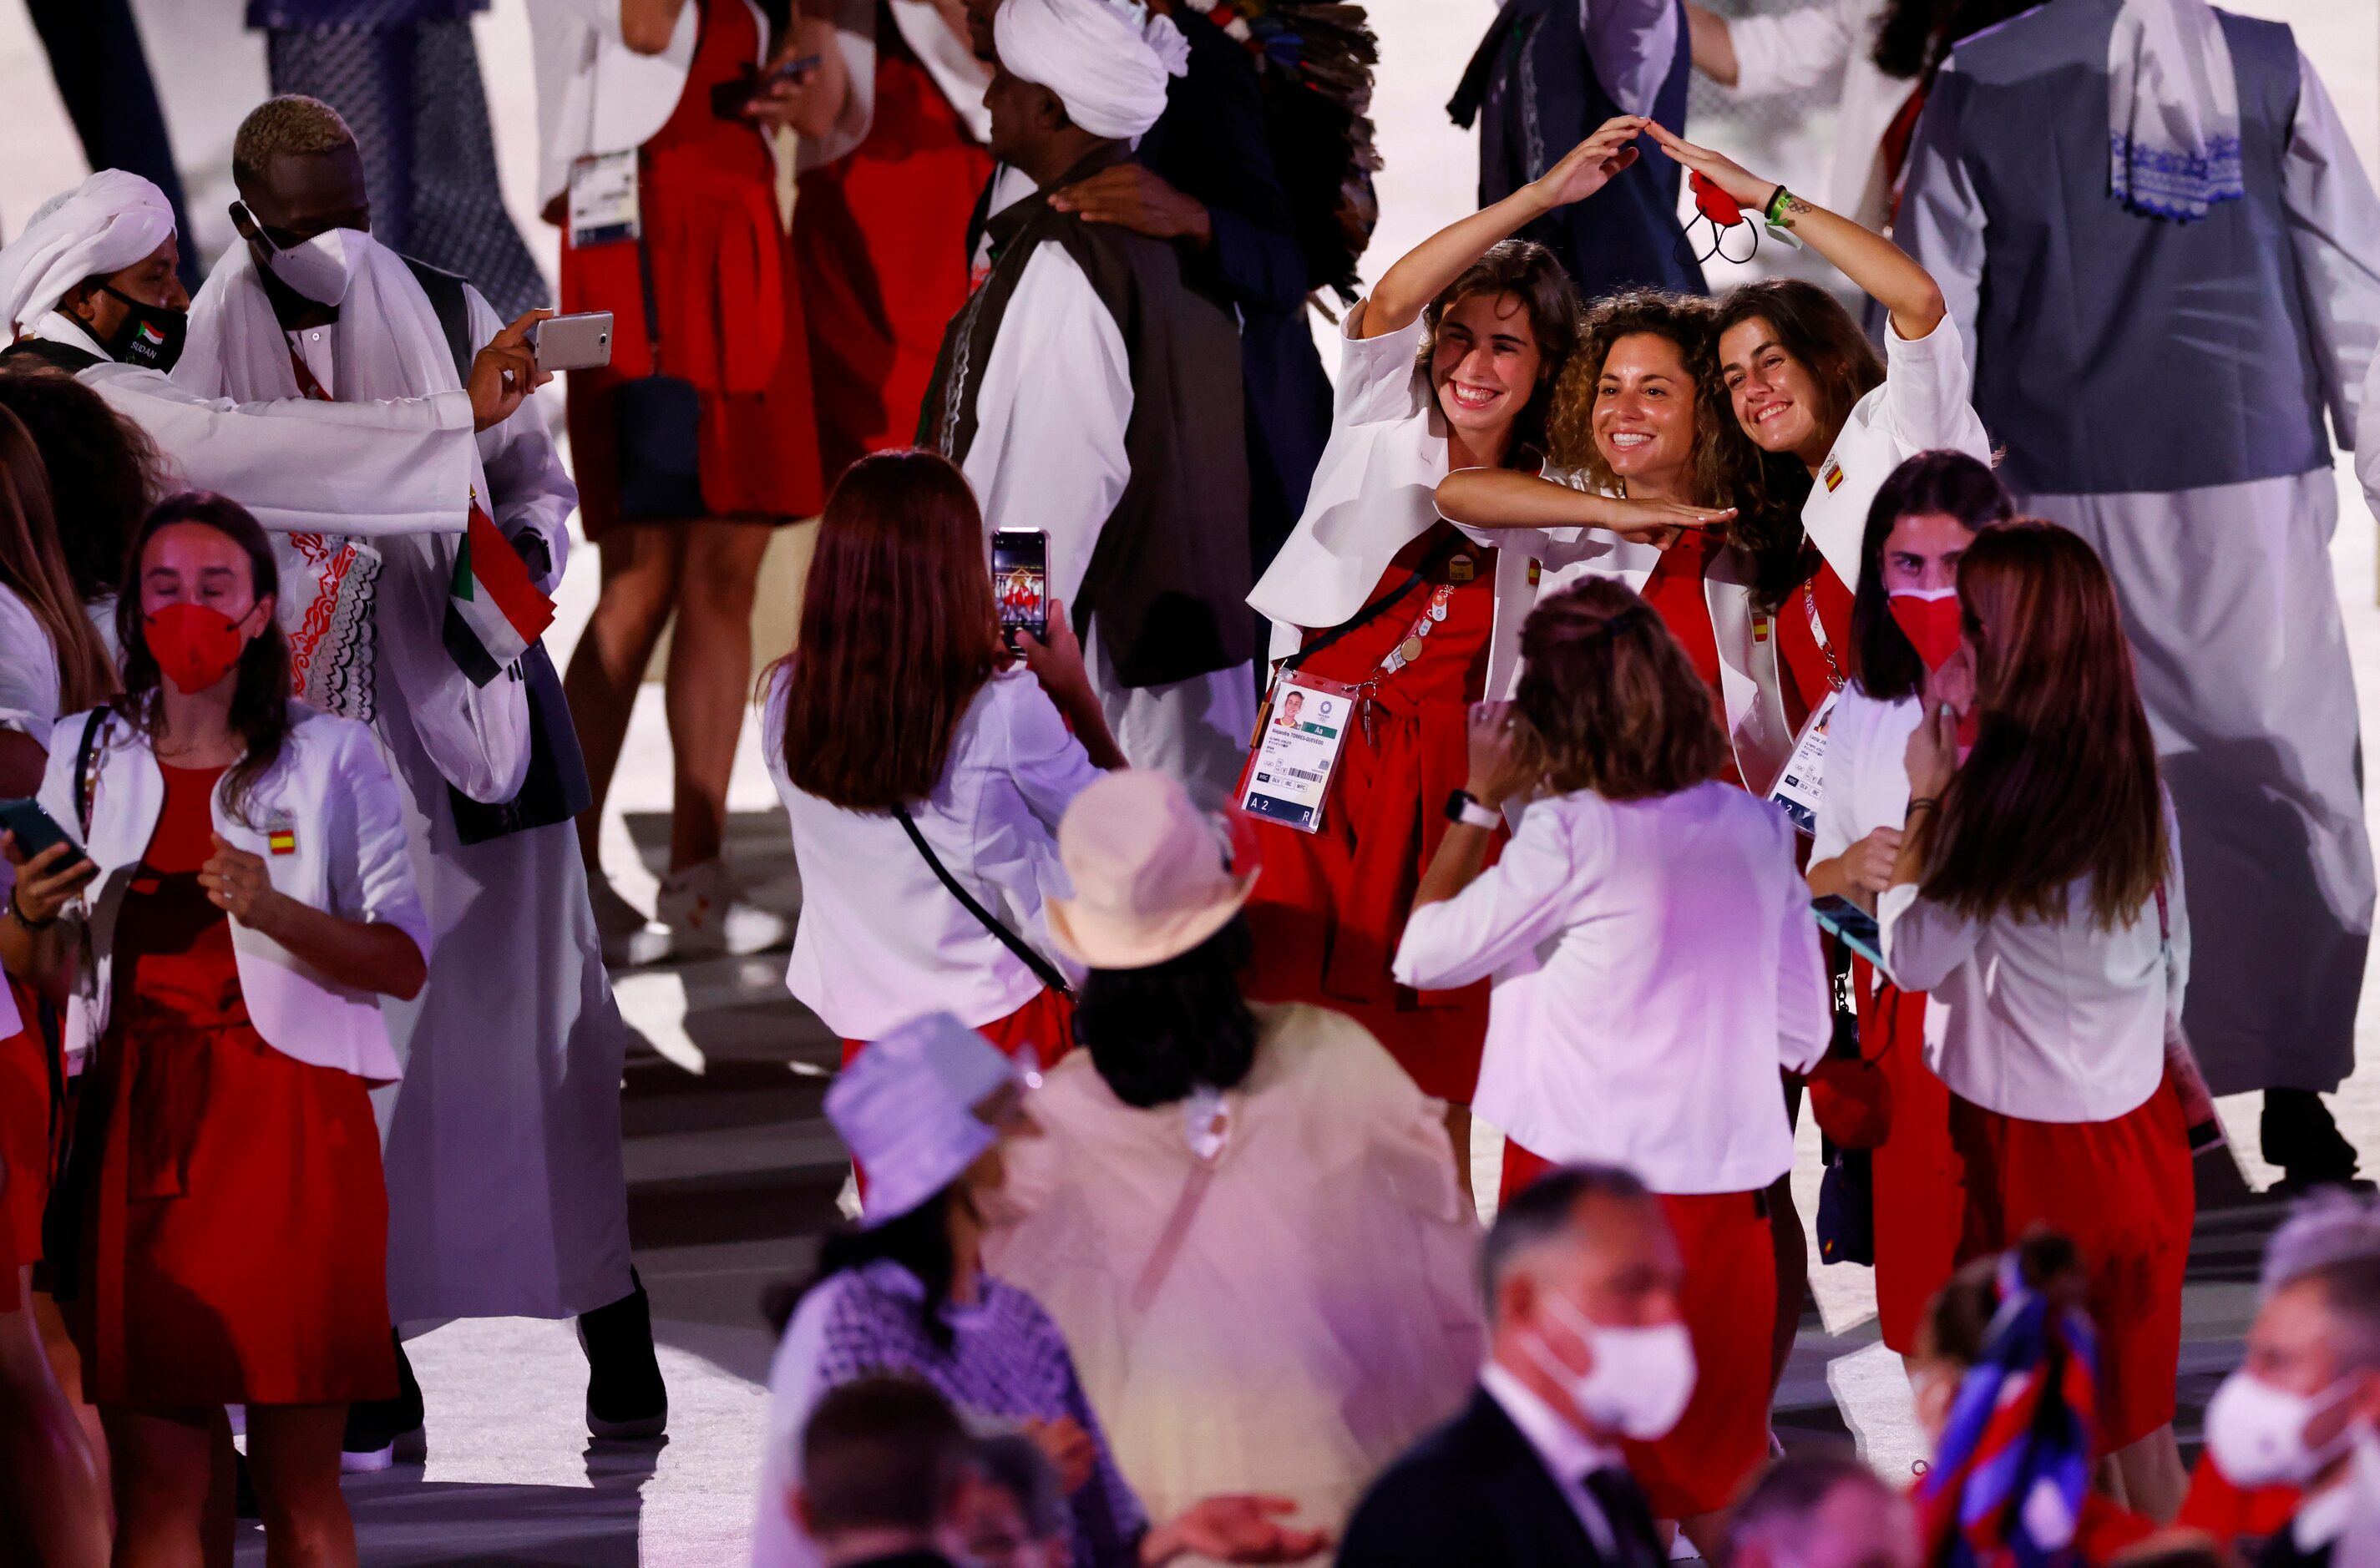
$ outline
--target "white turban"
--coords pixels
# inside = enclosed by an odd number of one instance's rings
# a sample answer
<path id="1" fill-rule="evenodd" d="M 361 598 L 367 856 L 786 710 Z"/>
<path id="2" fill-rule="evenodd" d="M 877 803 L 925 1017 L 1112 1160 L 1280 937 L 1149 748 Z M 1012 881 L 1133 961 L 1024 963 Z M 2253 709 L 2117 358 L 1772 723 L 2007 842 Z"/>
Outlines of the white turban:
<path id="1" fill-rule="evenodd" d="M 1147 12 L 1142 6 L 1102 0 L 1002 0 L 993 23 L 998 59 L 1013 75 L 1055 92 L 1076 126 L 1100 138 L 1137 140 L 1165 110 L 1168 78 L 1187 72 L 1188 43 L 1170 18 Z"/>
<path id="2" fill-rule="evenodd" d="M 172 209 L 162 190 L 150 180 L 128 171 L 110 169 L 94 173 L 76 188 L 53 199 L 37 211 L 21 234 L 0 250 L 0 321 L 14 330 L 28 331 L 77 284 L 89 277 L 111 275 L 144 261 L 176 232 Z"/>

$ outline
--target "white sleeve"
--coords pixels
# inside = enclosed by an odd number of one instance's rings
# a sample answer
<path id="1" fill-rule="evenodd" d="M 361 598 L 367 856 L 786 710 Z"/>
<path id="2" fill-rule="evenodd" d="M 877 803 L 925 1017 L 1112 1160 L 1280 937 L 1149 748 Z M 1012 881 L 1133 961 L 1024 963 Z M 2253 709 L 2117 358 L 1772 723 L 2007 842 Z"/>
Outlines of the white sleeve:
<path id="1" fill-rule="evenodd" d="M 1908 991 L 1930 991 L 1973 954 L 1981 930 L 1976 923 L 1920 896 L 1916 883 L 1904 883 L 1890 888 L 1879 896 L 1876 913 L 1888 975 L 1900 989 Z"/>
<path id="2" fill-rule="evenodd" d="M 1903 203 L 1894 234 L 1895 240 L 1933 276 L 1947 303 L 1946 323 L 1955 330 L 1960 346 L 1976 342 L 1985 254 L 1985 214 L 1958 147 L 1954 106 L 1963 96 L 1963 81 L 1956 77 L 1955 61 L 1944 64 L 1919 120 L 1906 170 Z"/>
<path id="3" fill-rule="evenodd" d="M 1674 0 L 1580 0 L 1582 30 L 1598 82 L 1624 114 L 1650 116 L 1658 92 L 1677 56 L 1682 11 Z M 1559 156 L 1555 149 L 1548 148 L 1548 155 Z"/>
<path id="4" fill-rule="evenodd" d="M 577 489 L 556 449 L 545 419 L 545 407 L 532 395 L 504 421 L 478 434 L 477 443 L 490 493 L 484 500 L 493 520 L 508 539 L 532 530 L 545 545 L 550 567 L 537 586 L 550 595 L 562 579 L 569 548 L 567 519 L 577 504 Z M 467 284 L 465 289 L 471 342 L 485 346 L 505 324 L 478 291 Z"/>
<path id="5" fill-rule="evenodd" d="M 2165 954 L 2167 969 L 2168 1018 L 2175 1026 L 2180 1023 L 2190 975 L 2192 955 L 2192 934 L 2188 914 L 2180 825 L 2171 796 L 2166 792 L 2162 804 L 2168 848 L 2168 869 L 2164 883 Z"/>
<path id="6" fill-rule="evenodd" d="M 2354 447 L 2356 470 L 2369 505 L 2376 518 L 2380 518 L 2380 438 L 2367 442 L 2359 440 Z M 2380 398 L 2380 353 L 2375 353 L 2363 383 L 2362 407 L 2372 407 L 2374 399 Z"/>
<path id="7" fill-rule="evenodd" d="M 2380 201 L 2315 68 L 2300 55 L 2300 96 L 2284 160 L 2282 199 L 2308 306 L 2314 359 L 2323 376 L 2325 395 L 2342 445 L 2358 448 L 2357 426 L 2366 373 L 2380 340 Z"/>
<path id="8" fill-rule="evenodd" d="M 1593 879 L 1609 847 L 1607 833 L 1602 844 L 1581 845 L 1556 811 L 1540 805 L 1525 811 L 1516 833 L 1497 861 L 1453 898 L 1413 910 L 1391 967 L 1397 983 L 1417 990 L 1453 989 L 1490 975 L 1560 930 L 1572 896 L 1580 883 Z"/>
<path id="9" fill-rule="evenodd" d="M 329 912 L 348 919 L 396 927 L 413 939 L 426 963 L 432 950 L 431 931 L 419 896 L 407 845 L 404 809 L 395 784 L 366 725 L 344 719 L 314 718 L 308 723 L 334 724 L 341 730 L 338 774 L 345 784 L 353 828 L 353 863 L 332 866 L 333 893 L 337 906 Z"/>
<path id="10" fill-rule="evenodd" d="M 1333 433 L 1340 428 L 1410 419 L 1415 411 L 1421 347 L 1426 332 L 1425 321 L 1419 316 L 1406 326 L 1377 336 L 1361 338 L 1352 335 L 1360 311 L 1368 311 L 1368 298 L 1354 306 L 1342 323 L 1340 371 L 1333 390 Z"/>
<path id="11" fill-rule="evenodd" d="M 766 1437 L 750 1559 L 752 1568 L 811 1568 L 822 1561 L 820 1551 L 791 1516 L 791 1493 L 800 1480 L 799 1440 L 820 1393 L 818 1371 L 821 1360 L 827 1321 L 842 1276 L 815 1286 L 798 1306 L 773 1356 L 769 1373 Z"/>
<path id="12" fill-rule="evenodd" d="M 1845 721 L 1862 722 L 1867 716 L 1856 707 L 1864 701 L 1852 687 L 1847 687 L 1838 699 L 1831 718 L 1823 768 L 1820 798 L 1808 860 L 1812 866 L 1841 857 L 1863 833 L 1859 832 L 1852 803 L 1856 789 L 1857 750 L 1850 743 L 1857 730 Z"/>
<path id="13" fill-rule="evenodd" d="M 1831 1042 L 1832 1022 L 1829 980 L 1818 939 L 1818 928 L 1810 909 L 1809 892 L 1794 866 L 1791 830 L 1779 819 L 1777 851 L 1788 883 L 1782 917 L 1778 983 L 1779 1056 L 1783 1068 L 1804 1073 L 1825 1055 Z"/>
<path id="14" fill-rule="evenodd" d="M 1726 18 L 1738 67 L 1738 79 L 1730 91 L 1740 99 L 1812 89 L 1840 70 L 1852 55 L 1873 42 L 1867 26 L 1877 13 L 1873 0 L 1821 0 L 1817 3 L 1781 12 Z"/>
<path id="15" fill-rule="evenodd" d="M 198 395 L 157 372 L 102 365 L 81 372 L 79 378 L 148 433 L 188 486 L 224 493 L 249 509 L 268 530 L 288 532 L 332 530 L 368 538 L 402 532 L 462 532 L 472 476 L 474 419 L 468 394 L 460 390 L 402 401 L 343 403 L 298 398 L 243 404 Z"/>
<path id="16" fill-rule="evenodd" d="M 1877 411 L 1877 421 L 1896 445 L 1900 460 L 1929 450 L 1957 450 L 1985 463 L 1991 458 L 1988 436 L 1972 404 L 1972 378 L 1960 329 L 1954 319 L 1946 315 L 1924 339 L 1904 340 L 1888 319 L 1885 329 L 1888 373 Z"/>
<path id="17" fill-rule="evenodd" d="M 1007 723 L 1010 775 L 1029 809 L 1052 833 L 1075 796 L 1102 776 L 1079 740 L 1068 730 L 1053 702 L 1029 675 L 1016 683 L 1021 690 L 1002 694 L 1002 710 Z"/>
<path id="18" fill-rule="evenodd" d="M 60 682 L 56 650 L 44 628 L 16 593 L 0 585 L 0 728 L 18 730 L 46 749 L 50 746 L 52 726 L 59 715 Z"/>
<path id="19" fill-rule="evenodd" d="M 1118 325 L 1079 267 L 1058 242 L 1045 239 L 1029 258 L 1004 313 L 976 397 L 978 426 L 962 468 L 980 500 L 986 528 L 1046 529 L 1050 536 L 1052 596 L 1073 602 L 1100 529 L 1124 491 L 1131 471 L 1124 440 L 1135 403 L 1129 358 Z M 1062 417 L 1057 417 L 1052 399 L 1062 399 Z"/>

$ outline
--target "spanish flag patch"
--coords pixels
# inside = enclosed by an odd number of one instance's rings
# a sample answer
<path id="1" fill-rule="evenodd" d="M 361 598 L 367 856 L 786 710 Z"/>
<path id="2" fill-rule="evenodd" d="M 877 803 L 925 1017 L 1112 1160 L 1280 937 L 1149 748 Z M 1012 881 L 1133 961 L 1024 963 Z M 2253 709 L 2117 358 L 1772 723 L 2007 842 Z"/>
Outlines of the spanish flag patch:
<path id="1" fill-rule="evenodd" d="M 1830 456 L 1823 468 L 1821 477 L 1827 490 L 1830 493 L 1840 486 L 1844 477 L 1840 463 Z"/>
<path id="2" fill-rule="evenodd" d="M 296 851 L 296 839 L 293 828 L 282 827 L 269 830 L 267 840 L 270 852 L 275 856 L 294 855 Z"/>

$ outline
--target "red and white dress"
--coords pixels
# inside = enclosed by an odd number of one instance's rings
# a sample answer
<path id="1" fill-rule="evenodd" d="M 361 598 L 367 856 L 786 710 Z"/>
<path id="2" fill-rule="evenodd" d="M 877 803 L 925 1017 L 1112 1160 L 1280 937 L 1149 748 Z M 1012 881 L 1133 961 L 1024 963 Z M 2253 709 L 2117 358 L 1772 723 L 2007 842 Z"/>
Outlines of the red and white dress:
<path id="1" fill-rule="evenodd" d="M 1683 1519 L 1726 1506 L 1767 1457 L 1777 1279 L 1765 1191 L 1791 1167 L 1793 1141 L 1777 1074 L 1805 1069 L 1826 1051 L 1829 1030 L 1826 978 L 1787 820 L 1772 806 L 1714 780 L 1670 795 L 1617 802 L 1583 791 L 1531 802 L 1502 857 L 1454 898 L 1413 911 L 1394 966 L 1400 982 L 1425 988 L 1492 979 L 1489 1028 L 1475 1108 L 1507 1133 L 1506 1185 L 1512 1191 L 1548 1163 L 1589 1161 L 1633 1169 L 1660 1198 L 1684 1260 L 1682 1305 L 1699 1368 L 1694 1393 L 1676 1429 L 1658 1443 L 1630 1445 L 1629 1459 L 1657 1516 Z"/>
<path id="2" fill-rule="evenodd" d="M 1888 970 L 1905 988 L 1926 991 L 1944 1010 L 1939 1039 L 1927 1055 L 1949 1092 L 1949 1137 L 1964 1176 L 1958 1261 L 2000 1251 L 2038 1225 L 2067 1234 L 2081 1251 L 2103 1346 L 2099 1446 L 2112 1452 L 2152 1433 L 2175 1416 L 2182 1282 L 2195 1207 L 2192 1159 L 2180 1101 L 2165 1075 L 2168 1027 L 2180 1017 L 2189 966 L 2189 930 L 2178 857 L 2166 882 L 2166 919 L 2152 900 L 2113 932 L 2091 922 L 2087 884 L 2070 888 L 2068 920 L 1967 919 L 1921 896 L 1914 883 L 1888 889 L 1877 906 Z M 2168 843 L 2180 840 L 2168 802 Z"/>

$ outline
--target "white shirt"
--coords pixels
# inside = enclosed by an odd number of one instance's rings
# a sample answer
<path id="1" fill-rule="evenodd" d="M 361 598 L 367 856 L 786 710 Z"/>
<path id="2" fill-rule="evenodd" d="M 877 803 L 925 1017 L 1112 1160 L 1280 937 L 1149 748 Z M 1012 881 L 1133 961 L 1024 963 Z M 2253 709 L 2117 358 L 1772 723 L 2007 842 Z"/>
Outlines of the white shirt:
<path id="1" fill-rule="evenodd" d="M 327 403 L 300 398 L 247 403 L 199 395 L 159 371 L 111 361 L 78 322 L 54 310 L 35 324 L 34 335 L 103 356 L 77 376 L 150 435 L 186 487 L 216 491 L 242 504 L 268 531 L 300 532 L 322 530 L 333 518 L 339 532 L 370 537 L 399 532 L 462 532 L 472 480 L 474 418 L 468 392 L 458 390 L 405 401 Z"/>
<path id="2" fill-rule="evenodd" d="M 1479 1373 L 1480 1387 L 1495 1401 L 1535 1452 L 1545 1472 L 1580 1521 L 1602 1562 L 1619 1561 L 1617 1536 L 1599 1501 L 1585 1487 L 1588 1475 L 1606 1468 L 1626 1469 L 1624 1451 L 1595 1442 L 1501 1366 L 1491 1361 Z"/>
<path id="3" fill-rule="evenodd" d="M 1810 857 L 1812 865 L 1839 857 L 1878 828 L 1902 826 L 1910 796 L 1905 759 L 1907 742 L 1923 714 L 1923 703 L 1915 696 L 1888 702 L 1869 697 L 1854 680 L 1842 688 L 1829 722 L 1822 793 Z"/>
<path id="4" fill-rule="evenodd" d="M 1731 785 L 1709 781 L 1667 796 L 1615 803 L 1585 790 L 1531 803 L 1500 858 L 1455 898 L 1414 910 L 1392 966 L 1398 983 L 1422 990 L 1451 989 L 1493 975 L 1489 1023 L 1475 1108 L 1528 1150 L 1554 1161 L 1595 1161 L 1630 1168 L 1658 1194 L 1704 1194 L 1762 1190 L 1791 1166 L 1793 1145 L 1779 1079 L 1779 1067 L 1803 1070 L 1824 1054 L 1830 1033 L 1827 978 L 1789 822 L 1774 807 Z"/>
<path id="5" fill-rule="evenodd" d="M 1991 459 L 1990 441 L 1971 403 L 1972 375 L 1957 323 L 1947 315 L 1925 338 L 1905 341 L 1888 321 L 1884 334 L 1888 376 L 1856 403 L 1815 477 L 1802 513 L 1804 530 L 1845 587 L 1856 590 L 1864 535 L 1876 494 L 1898 466 L 1924 451 L 1955 449 L 1988 465 Z"/>
<path id="6" fill-rule="evenodd" d="M 0 728 L 18 731 L 47 749 L 60 702 L 60 676 L 56 651 L 48 633 L 17 593 L 0 584 Z"/>
<path id="7" fill-rule="evenodd" d="M 972 1027 L 997 1021 L 1030 1001 L 1042 984 L 940 883 L 898 821 L 888 813 L 847 810 L 795 788 L 784 769 L 783 728 L 790 674 L 781 669 L 771 681 L 763 728 L 766 762 L 787 811 L 805 897 L 785 980 L 790 991 L 844 1039 L 873 1039 L 924 1012 L 945 1008 Z M 1053 833 L 1066 808 L 1099 773 L 1031 674 L 1015 669 L 992 675 L 956 724 L 941 784 L 911 815 L 944 866 L 985 908 L 1045 952 L 1040 912 L 1045 890 L 1061 886 Z"/>
<path id="8" fill-rule="evenodd" d="M 348 919 L 393 925 L 408 935 L 426 956 L 432 946 L 408 858 L 400 796 L 367 726 L 293 702 L 282 754 L 253 787 L 245 822 L 226 812 L 219 783 L 212 806 L 214 832 L 233 845 L 262 858 L 274 890 L 298 902 Z M 81 1047 L 104 1037 L 114 991 L 112 942 L 115 921 L 164 805 L 164 779 L 150 746 L 120 717 L 106 721 L 93 768 L 87 851 L 99 870 L 87 901 L 94 965 L 69 1004 L 68 1045 Z M 241 991 L 256 1031 L 270 1046 L 297 1060 L 385 1082 L 400 1076 L 378 996 L 332 980 L 261 933 L 233 920 L 231 933 Z M 76 771 L 85 714 L 60 719 L 58 728 L 77 742 L 52 748 L 39 798 L 43 808 L 72 833 L 78 827 Z M 276 829 L 289 832 L 289 847 L 275 853 L 267 835 Z"/>
<path id="9" fill-rule="evenodd" d="M 1740 70 L 1732 95 L 1746 98 L 1805 91 L 1825 81 L 1838 67 L 1843 72 L 1831 135 L 1833 152 L 1826 184 L 1815 196 L 1822 205 L 1874 230 L 1886 231 L 1889 193 L 1881 155 L 1883 136 L 1916 88 L 1915 80 L 1887 76 L 1873 61 L 1876 30 L 1888 0 L 1821 0 L 1815 4 L 1766 15 L 1730 17 L 1727 24 Z"/>
<path id="10" fill-rule="evenodd" d="M 1277 659 L 1297 651 L 1304 630 L 1333 627 L 1353 616 L 1373 594 L 1399 551 L 1441 521 L 1434 492 L 1450 471 L 1448 430 L 1420 357 L 1427 331 L 1423 320 L 1371 338 L 1353 335 L 1369 300 L 1351 310 L 1341 330 L 1341 366 L 1334 388 L 1332 428 L 1298 523 L 1250 594 L 1248 603 L 1275 623 L 1270 653 Z M 1463 529 L 1476 543 L 1498 550 L 1496 608 L 1484 687 L 1489 697 L 1508 695 L 1519 675 L 1519 631 L 1536 598 L 1531 558 L 1547 553 L 1547 535 L 1538 529 Z"/>
<path id="11" fill-rule="evenodd" d="M 2162 1084 L 2167 1031 L 2181 1015 L 2191 950 L 2177 822 L 2169 797 L 2165 804 L 2167 839 L 2175 849 L 2165 884 L 2171 936 L 2165 939 L 2155 900 L 2112 933 L 2099 929 L 2089 914 L 2087 881 L 2069 888 L 2069 919 L 2020 921 L 2002 912 L 1979 924 L 1921 896 L 1913 882 L 1893 887 L 1879 897 L 1877 913 L 1888 969 L 1903 990 L 1926 991 L 1947 1006 L 1942 1040 L 1928 1045 L 1929 1064 L 1961 1098 L 2003 1115 L 2053 1124 L 2113 1121 L 2142 1105 Z"/>

